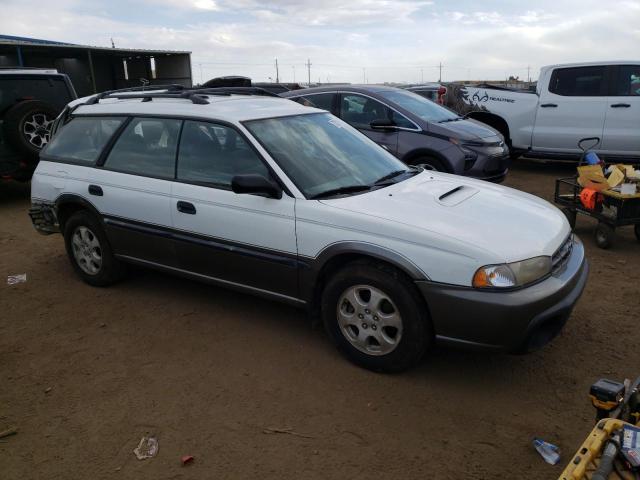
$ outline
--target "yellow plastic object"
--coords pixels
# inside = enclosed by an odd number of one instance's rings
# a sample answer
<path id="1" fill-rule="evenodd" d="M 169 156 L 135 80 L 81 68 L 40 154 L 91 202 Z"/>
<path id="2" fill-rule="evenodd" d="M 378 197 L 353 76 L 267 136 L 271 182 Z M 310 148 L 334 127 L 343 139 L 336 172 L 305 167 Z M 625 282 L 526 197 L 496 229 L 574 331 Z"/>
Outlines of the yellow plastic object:
<path id="1" fill-rule="evenodd" d="M 596 426 L 573 457 L 568 465 L 557 480 L 580 480 L 591 479 L 592 475 L 598 467 L 600 456 L 605 443 L 613 431 L 621 428 L 625 425 L 632 425 L 619 419 L 602 419 Z M 622 472 L 630 474 L 624 476 L 622 480 L 634 480 L 634 477 L 628 472 Z M 613 472 L 608 479 L 620 480 L 620 476 Z"/>

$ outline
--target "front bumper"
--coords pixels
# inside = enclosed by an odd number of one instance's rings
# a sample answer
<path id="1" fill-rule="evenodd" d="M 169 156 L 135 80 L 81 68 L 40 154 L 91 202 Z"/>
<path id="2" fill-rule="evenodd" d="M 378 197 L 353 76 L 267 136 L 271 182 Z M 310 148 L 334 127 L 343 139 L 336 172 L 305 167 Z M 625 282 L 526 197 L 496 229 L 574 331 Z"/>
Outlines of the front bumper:
<path id="1" fill-rule="evenodd" d="M 584 247 L 578 238 L 574 237 L 573 251 L 562 269 L 539 283 L 517 290 L 498 292 L 424 281 L 416 282 L 428 305 L 437 341 L 441 343 L 512 352 L 525 352 L 537 350 L 553 339 L 562 329 L 584 289 L 589 271 L 588 263 L 584 255 Z"/>

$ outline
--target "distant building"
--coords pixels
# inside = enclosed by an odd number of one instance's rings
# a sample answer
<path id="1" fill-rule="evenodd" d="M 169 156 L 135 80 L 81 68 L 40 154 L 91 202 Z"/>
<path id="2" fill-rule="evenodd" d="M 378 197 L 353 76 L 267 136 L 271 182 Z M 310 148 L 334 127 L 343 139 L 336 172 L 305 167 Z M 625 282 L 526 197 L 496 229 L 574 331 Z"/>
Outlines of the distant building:
<path id="1" fill-rule="evenodd" d="M 79 96 L 84 96 L 102 91 L 142 85 L 142 79 L 152 84 L 180 84 L 188 87 L 192 86 L 191 51 L 181 51 L 128 49 L 80 45 L 30 38 L 0 35 L 0 67 L 25 67 L 54 68 L 69 76 Z"/>

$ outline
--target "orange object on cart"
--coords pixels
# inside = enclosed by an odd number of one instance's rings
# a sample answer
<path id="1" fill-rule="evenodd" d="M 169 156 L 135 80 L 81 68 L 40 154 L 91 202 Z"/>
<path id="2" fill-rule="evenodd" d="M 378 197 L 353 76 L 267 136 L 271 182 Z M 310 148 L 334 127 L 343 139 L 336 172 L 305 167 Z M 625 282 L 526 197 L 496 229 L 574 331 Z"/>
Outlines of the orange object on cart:
<path id="1" fill-rule="evenodd" d="M 593 189 L 589 188 L 584 188 L 580 194 L 580 200 L 583 206 L 588 210 L 595 210 L 597 203 L 602 201 L 602 195 L 597 191 Z"/>

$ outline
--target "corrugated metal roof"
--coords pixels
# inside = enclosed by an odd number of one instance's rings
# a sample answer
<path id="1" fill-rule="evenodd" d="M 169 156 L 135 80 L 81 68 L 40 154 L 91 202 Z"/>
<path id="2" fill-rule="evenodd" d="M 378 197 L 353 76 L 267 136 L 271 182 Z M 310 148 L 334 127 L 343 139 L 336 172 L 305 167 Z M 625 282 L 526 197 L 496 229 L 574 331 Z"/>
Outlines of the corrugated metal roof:
<path id="1" fill-rule="evenodd" d="M 24 37 L 5 35 L 0 35 L 0 45 L 32 46 L 39 47 L 74 48 L 75 49 L 84 49 L 125 53 L 142 53 L 165 54 L 191 54 L 191 51 L 169 50 L 141 49 L 119 48 L 93 46 L 68 43 Z"/>

